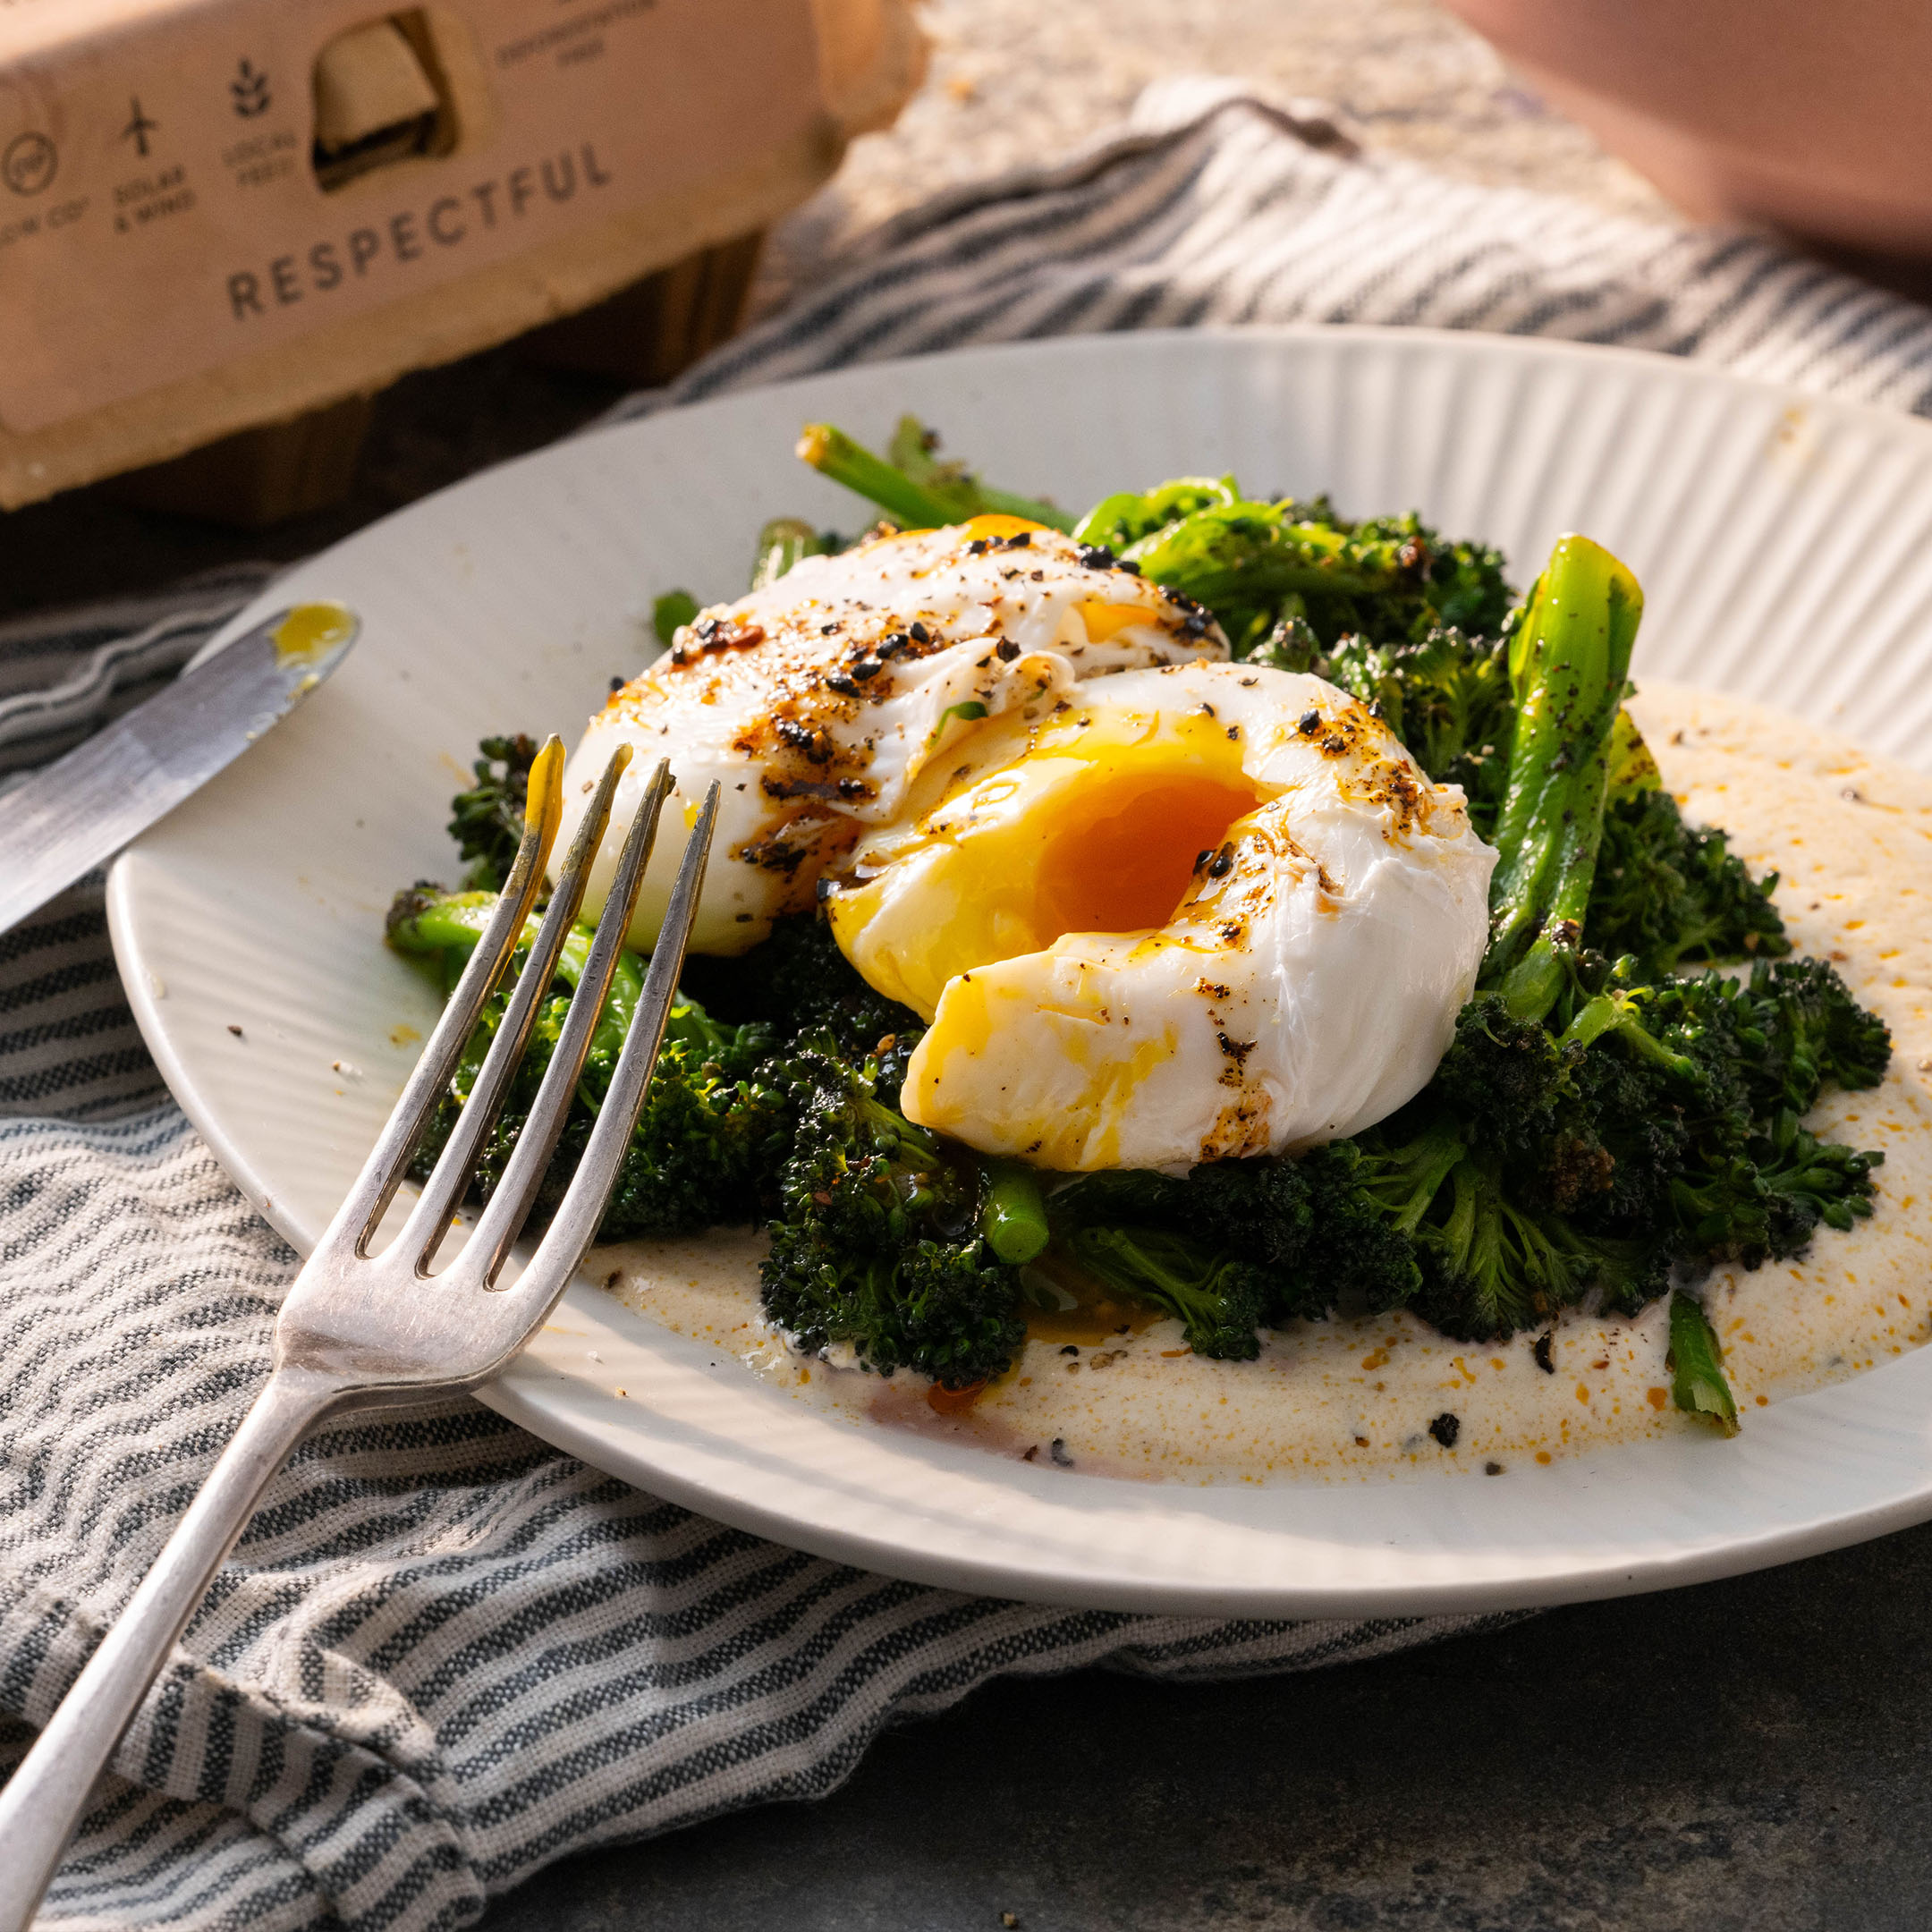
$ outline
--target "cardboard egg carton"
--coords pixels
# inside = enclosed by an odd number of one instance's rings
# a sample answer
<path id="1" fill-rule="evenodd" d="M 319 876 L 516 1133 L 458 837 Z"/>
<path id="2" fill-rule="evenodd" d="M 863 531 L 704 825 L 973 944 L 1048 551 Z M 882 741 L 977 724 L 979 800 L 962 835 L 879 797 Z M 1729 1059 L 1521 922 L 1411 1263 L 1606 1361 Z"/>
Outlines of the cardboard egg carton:
<path id="1" fill-rule="evenodd" d="M 365 397 L 409 369 L 447 361 L 628 293 L 559 332 L 558 353 L 596 362 L 620 336 L 662 374 L 731 327 L 749 283 L 758 232 L 826 180 L 853 134 L 887 123 L 920 80 L 925 49 L 906 0 L 450 0 L 386 10 L 365 0 L 9 0 L 0 21 L 0 510 L 192 451 L 208 470 L 216 438 L 288 479 L 307 462 L 311 491 Z M 318 411 L 304 458 L 275 426 Z"/>

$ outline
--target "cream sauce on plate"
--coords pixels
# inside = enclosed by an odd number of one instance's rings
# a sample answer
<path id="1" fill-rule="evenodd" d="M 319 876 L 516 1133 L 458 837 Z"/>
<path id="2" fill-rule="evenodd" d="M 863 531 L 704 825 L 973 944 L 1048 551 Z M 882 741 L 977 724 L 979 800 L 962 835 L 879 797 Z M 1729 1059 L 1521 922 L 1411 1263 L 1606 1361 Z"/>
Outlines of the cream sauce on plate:
<path id="1" fill-rule="evenodd" d="M 1496 1472 L 1647 1436 L 1704 1429 L 1669 1404 L 1665 1303 L 1615 1322 L 1573 1310 L 1558 1319 L 1543 1368 L 1531 1333 L 1490 1346 L 1453 1342 L 1407 1314 L 1300 1324 L 1272 1336 L 1254 1363 L 1213 1362 L 1186 1352 L 1177 1323 L 1121 1309 L 1039 1321 L 1013 1368 L 969 1409 L 952 1410 L 917 1377 L 883 1377 L 796 1354 L 761 1320 L 756 1280 L 762 1238 L 716 1231 L 695 1241 L 626 1244 L 597 1250 L 587 1267 L 634 1311 L 740 1359 L 751 1372 L 853 1423 L 893 1426 L 1096 1474 L 1197 1482 L 1386 1478 L 1432 1466 Z M 1777 902 L 1797 951 L 1827 956 L 1894 1032 L 1894 1063 L 1883 1085 L 1862 1094 L 1827 1092 L 1808 1123 L 1825 1136 L 1885 1151 L 1874 1216 L 1846 1234 L 1825 1228 L 1797 1261 L 1716 1271 L 1700 1290 L 1724 1348 L 1724 1366 L 1747 1428 L 1756 1410 L 1894 1358 L 1932 1336 L 1932 1241 L 1925 1229 L 1932 1169 L 1932 781 L 1785 716 L 1716 695 L 1653 682 L 1631 705 L 1670 787 L 1692 822 L 1723 826 L 1754 873 L 1778 871 Z"/>

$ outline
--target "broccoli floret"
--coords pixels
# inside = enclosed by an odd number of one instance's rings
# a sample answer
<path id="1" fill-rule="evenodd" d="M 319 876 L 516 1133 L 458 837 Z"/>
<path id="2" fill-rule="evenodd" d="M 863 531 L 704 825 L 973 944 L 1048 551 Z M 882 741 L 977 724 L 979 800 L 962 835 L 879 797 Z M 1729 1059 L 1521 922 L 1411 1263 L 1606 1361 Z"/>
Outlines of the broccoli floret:
<path id="1" fill-rule="evenodd" d="M 1259 1351 L 1258 1327 L 1268 1318 L 1273 1301 L 1268 1277 L 1251 1264 L 1158 1227 L 1093 1226 L 1076 1229 L 1068 1239 L 1068 1251 L 1079 1267 L 1116 1292 L 1158 1306 L 1182 1322 L 1187 1344 L 1195 1353 L 1224 1360 L 1253 1360 Z"/>
<path id="2" fill-rule="evenodd" d="M 1076 538 L 1118 553 L 1126 564 L 1209 607 L 1226 631 L 1236 654 L 1292 671 L 1313 668 L 1316 655 L 1355 633 L 1381 644 L 1420 640 L 1439 627 L 1499 631 L 1513 600 L 1499 553 L 1480 545 L 1448 542 L 1411 515 L 1352 521 L 1338 516 L 1328 499 L 1259 501 L 1244 498 L 1233 479 L 1191 478 L 1103 499 L 1074 529 Z"/>
<path id="3" fill-rule="evenodd" d="M 877 1097 L 877 1065 L 847 1062 L 826 1037 L 767 1064 L 789 1089 L 794 1123 L 791 1149 L 779 1175 L 780 1205 L 761 1278 L 767 1317 L 810 1349 L 844 1343 L 868 1367 L 886 1376 L 908 1368 L 956 1389 L 1003 1374 L 1024 1340 L 1017 1270 L 996 1261 L 979 1233 L 979 1181 L 969 1154 L 911 1123 Z"/>
<path id="4" fill-rule="evenodd" d="M 1210 1164 L 1190 1175 L 1189 1222 L 1199 1237 L 1216 1233 L 1241 1257 L 1267 1269 L 1275 1283 L 1274 1318 L 1318 1318 L 1342 1307 L 1381 1312 L 1407 1301 L 1419 1285 L 1413 1256 L 1367 1191 L 1360 1148 L 1353 1141 L 1338 1141 L 1294 1158 L 1259 1158 Z"/>
<path id="5" fill-rule="evenodd" d="M 498 891 L 507 877 L 522 835 L 530 771 L 539 748 L 538 741 L 525 733 L 482 739 L 473 769 L 476 784 L 453 798 L 449 833 L 458 843 L 460 856 L 466 864 L 464 884 L 474 890 Z"/>
<path id="6" fill-rule="evenodd" d="M 1089 1174 L 1053 1196 L 1047 1205 L 1060 1248 L 1079 1265 L 1125 1294 L 1151 1300 L 1191 1321 L 1189 1344 L 1202 1353 L 1227 1352 L 1221 1341 L 1208 1346 L 1199 1336 L 1226 1337 L 1255 1324 L 1323 1316 L 1339 1306 L 1383 1311 L 1408 1301 L 1420 1282 L 1411 1248 L 1364 1182 L 1364 1158 L 1356 1142 L 1342 1141 L 1294 1158 L 1258 1157 L 1205 1164 L 1182 1179 L 1139 1170 Z M 1184 1280 L 1217 1283 L 1229 1311 L 1212 1319 L 1198 1301 L 1192 1318 L 1148 1284 Z M 1127 1250 L 1095 1246 L 1097 1230 L 1140 1246 L 1157 1233 L 1184 1248 L 1193 1260 L 1183 1267 L 1179 1249 L 1156 1248 L 1139 1275 L 1125 1259 Z M 1258 1315 L 1250 1318 L 1248 1291 L 1258 1284 Z"/>
<path id="7" fill-rule="evenodd" d="M 1421 633 L 1436 622 L 1434 535 L 1410 518 L 1364 523 L 1309 520 L 1301 504 L 1234 500 L 1200 507 L 1127 546 L 1121 558 L 1148 578 L 1209 608 L 1222 623 L 1238 657 L 1246 657 L 1284 618 L 1303 618 L 1323 645 L 1334 645 L 1348 631 L 1394 640 Z"/>
<path id="8" fill-rule="evenodd" d="M 1378 640 L 1422 640 L 1433 630 L 1452 630 L 1493 637 L 1503 631 L 1516 595 L 1505 579 L 1503 554 L 1492 547 L 1470 541 L 1445 539 L 1412 513 L 1397 517 L 1367 519 L 1354 525 L 1353 533 L 1359 542 L 1393 541 L 1419 547 L 1424 554 L 1415 586 L 1386 604 L 1379 598 L 1357 599 L 1353 628 Z"/>
<path id="9" fill-rule="evenodd" d="M 1881 1021 L 1859 1007 L 1828 962 L 1760 962 L 1742 982 L 1715 972 L 1652 986 L 1627 984 L 1627 961 L 1572 1020 L 1563 1038 L 1597 1055 L 1620 1055 L 1655 1085 L 1652 1095 L 1637 1094 L 1624 1112 L 1640 1128 L 1662 1136 L 1674 1120 L 1678 1140 L 1662 1145 L 1647 1170 L 1644 1209 L 1624 1208 L 1621 1219 L 1635 1221 L 1667 1191 L 1676 1221 L 1674 1250 L 1696 1263 L 1731 1258 L 1750 1267 L 1801 1251 L 1819 1223 L 1844 1229 L 1870 1211 L 1871 1175 L 1883 1156 L 1819 1140 L 1799 1123 L 1828 1078 L 1849 1087 L 1868 1086 L 1883 1077 L 1890 1038 Z"/>
<path id="10" fill-rule="evenodd" d="M 1854 1079 L 1882 1073 L 1883 1032 L 1822 962 L 1761 962 L 1742 983 L 1716 973 L 1653 986 L 1631 983 L 1627 962 L 1589 996 L 1560 1038 L 1487 995 L 1468 1005 L 1434 1081 L 1410 1106 L 1360 1137 L 1362 1183 L 1394 1226 L 1412 1241 L 1424 1281 L 1417 1309 L 1446 1332 L 1476 1340 L 1505 1334 L 1595 1292 L 1605 1309 L 1631 1314 L 1667 1288 L 1672 1267 L 1733 1259 L 1749 1267 L 1800 1251 L 1820 1224 L 1845 1228 L 1869 1211 L 1877 1155 L 1820 1141 L 1800 1125 L 1797 1111 L 1815 1100 L 1831 1050 L 1818 1043 L 1842 1038 Z"/>
<path id="11" fill-rule="evenodd" d="M 1754 966 L 1746 986 L 1757 1029 L 1764 1035 L 1765 1046 L 1746 1068 L 1761 1113 L 1776 1104 L 1801 1113 L 1810 1107 L 1826 1080 L 1853 1091 L 1876 1086 L 1883 1078 L 1891 1055 L 1891 1036 L 1884 1021 L 1858 1004 L 1830 962 L 1809 957 L 1763 962 Z"/>
<path id="12" fill-rule="evenodd" d="M 1884 1161 L 1882 1154 L 1818 1140 L 1787 1109 L 1732 1146 L 1706 1149 L 1673 1181 L 1673 1198 L 1682 1224 L 1685 1250 L 1701 1260 L 1734 1259 L 1750 1268 L 1802 1252 L 1820 1224 L 1847 1231 L 1872 1212 L 1872 1171 Z"/>
<path id="13" fill-rule="evenodd" d="M 1495 1123 L 1494 1136 L 1530 1147 L 1555 1131 L 1558 1112 L 1576 1098 L 1576 1074 L 1582 1055 L 1576 1048 L 1567 1051 L 1540 1023 L 1514 1017 L 1498 995 L 1478 995 L 1458 1014 L 1454 1033 L 1436 1072 L 1429 1092 L 1461 1118 Z"/>
<path id="14" fill-rule="evenodd" d="M 1456 628 L 1436 628 L 1415 641 L 1380 645 L 1355 634 L 1343 638 L 1333 650 L 1298 668 L 1311 668 L 1365 704 L 1378 707 L 1391 731 L 1433 780 L 1462 785 L 1468 798 L 1472 824 L 1481 836 L 1492 836 L 1507 781 L 1515 715 L 1505 642 L 1469 636 Z"/>
<path id="15" fill-rule="evenodd" d="M 1266 661 L 1283 664 L 1297 622 L 1324 648 L 1355 632 L 1381 642 L 1418 640 L 1441 626 L 1496 633 L 1513 602 L 1499 552 L 1483 545 L 1446 541 L 1412 514 L 1352 521 L 1339 517 L 1327 499 L 1258 501 L 1245 498 L 1233 478 L 1179 478 L 1146 491 L 1116 493 L 1097 504 L 1076 523 L 1051 504 L 984 484 L 962 465 L 936 460 L 937 434 L 910 416 L 902 419 L 883 459 L 829 424 L 807 425 L 797 450 L 801 459 L 886 511 L 902 527 L 950 523 L 990 512 L 1018 515 L 1072 533 L 1082 544 L 1205 606 L 1219 619 L 1240 657 L 1273 640 Z"/>
<path id="16" fill-rule="evenodd" d="M 828 1032 L 841 1055 L 855 1062 L 877 1062 L 876 1093 L 883 1105 L 896 1106 L 907 1063 L 926 1027 L 917 1013 L 873 990 L 841 953 L 827 924 L 809 913 L 778 919 L 767 941 L 735 960 L 689 958 L 683 977 L 686 987 L 712 1011 L 729 1018 L 767 1018 L 779 1037 Z"/>
<path id="17" fill-rule="evenodd" d="M 1605 1287 L 1612 1300 L 1648 1300 L 1668 1284 L 1668 1255 L 1641 1243 L 1623 1243 L 1586 1236 L 1565 1216 L 1534 1205 L 1492 1153 L 1471 1149 L 1453 1167 L 1433 1208 L 1414 1230 L 1425 1281 L 1417 1309 L 1448 1335 L 1475 1341 L 1504 1336 L 1578 1301 L 1591 1287 Z"/>
<path id="18" fill-rule="evenodd" d="M 1586 943 L 1611 958 L 1633 955 L 1644 979 L 1665 979 L 1686 963 L 1784 955 L 1792 949 L 1771 895 L 1778 881 L 1775 873 L 1758 882 L 1729 850 L 1724 833 L 1686 826 L 1670 793 L 1649 785 L 1613 799 L 1607 807 L 1591 890 L 1582 923 Z"/>
<path id="19" fill-rule="evenodd" d="M 1219 478 L 1192 477 L 1172 479 L 1145 492 L 1119 492 L 1097 502 L 1074 527 L 1072 534 L 1081 543 L 1119 554 L 1200 511 L 1231 505 L 1241 500 L 1241 493 L 1233 476 Z M 1312 521 L 1331 521 L 1326 499 L 1309 507 Z"/>
<path id="20" fill-rule="evenodd" d="M 1596 1288 L 1611 1305 L 1637 1308 L 1668 1284 L 1669 1241 L 1591 1231 L 1555 1203 L 1555 1182 L 1567 1173 L 1585 1172 L 1587 1185 L 1602 1188 L 1614 1168 L 1597 1141 L 1580 1157 L 1563 1132 L 1550 1135 L 1539 1154 L 1507 1156 L 1496 1143 L 1522 1141 L 1520 1123 L 1511 1119 L 1460 1119 L 1428 1097 L 1361 1139 L 1365 1185 L 1410 1243 L 1422 1284 L 1413 1306 L 1445 1334 L 1486 1341 L 1542 1320 Z"/>

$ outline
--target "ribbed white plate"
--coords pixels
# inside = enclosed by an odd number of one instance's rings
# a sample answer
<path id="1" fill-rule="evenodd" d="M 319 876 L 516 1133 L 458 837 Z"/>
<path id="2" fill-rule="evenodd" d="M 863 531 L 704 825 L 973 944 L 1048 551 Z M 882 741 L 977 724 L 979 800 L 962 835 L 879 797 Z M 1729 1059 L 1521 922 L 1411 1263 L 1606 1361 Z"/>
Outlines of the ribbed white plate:
<path id="1" fill-rule="evenodd" d="M 1648 591 L 1640 668 L 1786 706 L 1925 769 L 1932 761 L 1932 428 L 1656 358 L 1482 336 L 1315 329 L 1098 336 L 863 368 L 671 413 L 547 449 L 420 503 L 300 567 L 229 631 L 296 597 L 340 598 L 362 614 L 363 642 L 315 701 L 122 857 L 110 883 L 113 940 L 137 1017 L 172 1089 L 240 1187 L 299 1249 L 316 1239 L 386 1114 L 433 1010 L 421 981 L 379 945 L 383 911 L 398 884 L 451 871 L 445 808 L 485 731 L 575 729 L 648 651 L 651 599 L 676 585 L 713 599 L 739 591 L 759 523 L 784 512 L 851 526 L 855 505 L 792 458 L 800 423 L 829 417 L 875 443 L 911 408 L 997 479 L 1075 504 L 1176 473 L 1235 471 L 1254 489 L 1331 494 L 1356 513 L 1415 506 L 1445 530 L 1499 542 L 1524 576 L 1562 530 L 1581 527 L 1631 563 Z M 579 1284 L 549 1332 L 484 1399 L 555 1444 L 657 1493 L 786 1543 L 918 1580 L 1013 1597 L 1203 1614 L 1393 1614 L 1519 1606 L 1658 1587 L 1749 1569 L 1932 1517 L 1932 1350 L 1754 1415 L 1741 1439 L 1652 1441 L 1505 1476 L 1208 1487 L 1106 1481 L 826 1418 Z"/>

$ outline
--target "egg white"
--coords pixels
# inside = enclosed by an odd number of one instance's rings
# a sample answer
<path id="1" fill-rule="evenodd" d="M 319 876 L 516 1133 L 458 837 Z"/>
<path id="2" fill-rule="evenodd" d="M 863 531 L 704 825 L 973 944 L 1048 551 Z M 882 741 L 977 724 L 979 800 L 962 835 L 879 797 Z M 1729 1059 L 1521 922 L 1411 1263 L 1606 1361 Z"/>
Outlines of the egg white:
<path id="1" fill-rule="evenodd" d="M 967 524 L 875 539 L 836 556 L 807 559 L 770 587 L 700 614 L 660 659 L 615 694 L 590 724 L 567 766 L 559 854 L 568 851 L 601 771 L 619 742 L 634 748 L 586 892 L 585 916 L 601 911 L 622 839 L 659 758 L 669 758 L 674 779 L 629 937 L 641 950 L 655 943 L 688 833 L 711 782 L 722 784 L 721 811 L 691 946 L 701 953 L 739 953 L 767 936 L 773 918 L 809 905 L 818 875 L 869 826 L 894 819 L 922 770 L 945 756 L 977 717 L 1047 710 L 1081 680 L 1129 668 L 1226 657 L 1226 640 L 1205 612 L 1052 531 L 1010 517 L 984 517 Z"/>

